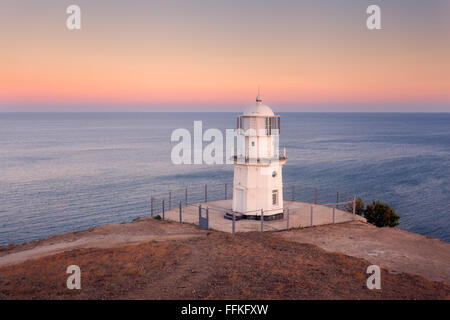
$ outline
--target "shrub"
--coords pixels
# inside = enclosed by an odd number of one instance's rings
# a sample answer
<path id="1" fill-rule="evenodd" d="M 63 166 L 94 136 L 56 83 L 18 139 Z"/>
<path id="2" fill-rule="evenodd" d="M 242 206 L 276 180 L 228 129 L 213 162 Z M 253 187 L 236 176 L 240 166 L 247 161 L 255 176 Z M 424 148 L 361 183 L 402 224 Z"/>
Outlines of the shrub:
<path id="1" fill-rule="evenodd" d="M 399 225 L 400 216 L 396 214 L 395 210 L 385 203 L 378 201 L 372 201 L 372 203 L 367 206 L 363 216 L 367 219 L 367 222 L 374 224 L 378 227 L 386 227 L 384 226 L 394 227 Z"/>
<path id="2" fill-rule="evenodd" d="M 356 199 L 355 212 L 357 215 L 363 216 L 365 211 L 365 204 L 363 200 L 361 198 L 357 197 Z M 351 202 L 347 203 L 345 206 L 345 210 L 348 212 L 353 213 L 353 199 L 350 199 Z"/>
<path id="3" fill-rule="evenodd" d="M 161 216 L 159 215 L 155 215 L 157 216 L 152 217 L 157 220 L 161 220 Z"/>

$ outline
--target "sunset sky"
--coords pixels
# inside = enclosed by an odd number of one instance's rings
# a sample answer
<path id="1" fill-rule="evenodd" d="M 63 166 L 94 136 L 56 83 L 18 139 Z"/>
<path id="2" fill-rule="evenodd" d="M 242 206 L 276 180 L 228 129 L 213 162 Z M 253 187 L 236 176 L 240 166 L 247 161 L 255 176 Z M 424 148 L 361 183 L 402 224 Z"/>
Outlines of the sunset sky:
<path id="1" fill-rule="evenodd" d="M 160 0 L 156 1 L 120 0 L 33 0 L 0 0 L 0 111 L 236 111 L 253 102 L 259 85 L 266 103 L 278 111 L 450 111 L 450 0 L 301 0 L 292 1 L 284 0 Z M 366 27 L 366 9 L 369 4 L 378 4 L 382 11 L 382 30 L 369 31 Z M 81 7 L 82 30 L 71 31 L 66 28 L 66 7 L 74 3 Z"/>

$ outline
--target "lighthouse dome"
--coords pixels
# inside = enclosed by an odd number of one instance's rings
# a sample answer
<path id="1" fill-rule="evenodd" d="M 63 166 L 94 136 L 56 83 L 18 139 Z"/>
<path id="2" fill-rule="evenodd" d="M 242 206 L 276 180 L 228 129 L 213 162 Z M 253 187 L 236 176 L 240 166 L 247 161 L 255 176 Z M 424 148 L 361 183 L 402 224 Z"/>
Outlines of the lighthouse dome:
<path id="1" fill-rule="evenodd" d="M 246 116 L 260 116 L 269 117 L 274 116 L 274 113 L 270 107 L 262 103 L 262 99 L 258 95 L 256 99 L 256 104 L 250 106 L 245 109 L 243 115 Z"/>

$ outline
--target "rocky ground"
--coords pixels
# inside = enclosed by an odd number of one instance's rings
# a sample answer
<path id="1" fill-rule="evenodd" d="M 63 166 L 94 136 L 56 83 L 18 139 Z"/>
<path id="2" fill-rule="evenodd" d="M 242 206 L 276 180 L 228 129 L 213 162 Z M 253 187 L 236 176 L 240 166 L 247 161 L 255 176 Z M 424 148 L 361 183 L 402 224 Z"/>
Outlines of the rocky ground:
<path id="1" fill-rule="evenodd" d="M 372 227 L 361 223 L 335 225 L 328 238 L 324 237 L 322 243 L 318 240 L 328 226 L 279 232 L 255 232 L 234 234 L 201 230 L 197 226 L 145 218 L 126 224 L 104 226 L 84 231 L 54 237 L 18 246 L 3 247 L 0 251 L 0 299 L 450 299 L 450 285 L 444 280 L 437 282 L 425 274 L 404 272 L 403 261 L 397 265 L 390 265 L 396 272 L 382 269 L 382 290 L 369 290 L 366 286 L 366 268 L 374 263 L 357 255 L 366 250 L 373 250 L 373 243 L 383 243 L 384 232 L 398 232 L 413 235 L 402 230 L 386 229 L 377 241 L 376 228 L 370 236 L 372 246 L 344 254 L 327 243 L 332 243 L 332 236 L 347 238 L 349 242 L 360 241 L 349 236 L 363 237 L 365 227 L 370 231 Z M 81 290 L 70 290 L 66 288 L 66 267 L 74 264 L 81 268 Z M 439 260 L 432 273 L 447 272 L 448 265 L 442 265 L 439 271 Z M 444 263 L 450 245 L 442 241 Z M 410 259 L 415 259 L 414 254 L 409 254 Z M 388 237 L 385 245 L 393 239 Z"/>

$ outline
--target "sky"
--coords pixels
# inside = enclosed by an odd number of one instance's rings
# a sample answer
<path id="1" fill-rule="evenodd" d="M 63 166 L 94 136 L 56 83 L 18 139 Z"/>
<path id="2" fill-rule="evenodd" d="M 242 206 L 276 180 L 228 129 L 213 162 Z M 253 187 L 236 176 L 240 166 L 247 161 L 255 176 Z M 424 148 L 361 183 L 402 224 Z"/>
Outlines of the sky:
<path id="1" fill-rule="evenodd" d="M 270 0 L 58 0 L 0 0 L 0 111 L 238 111 L 254 101 L 259 86 L 266 103 L 277 111 L 386 112 L 450 112 L 450 0 Z M 368 30 L 366 26 L 367 8 L 371 3 L 381 7 L 381 30 Z M 71 3 L 81 7 L 81 30 L 66 29 L 67 8 Z"/>

